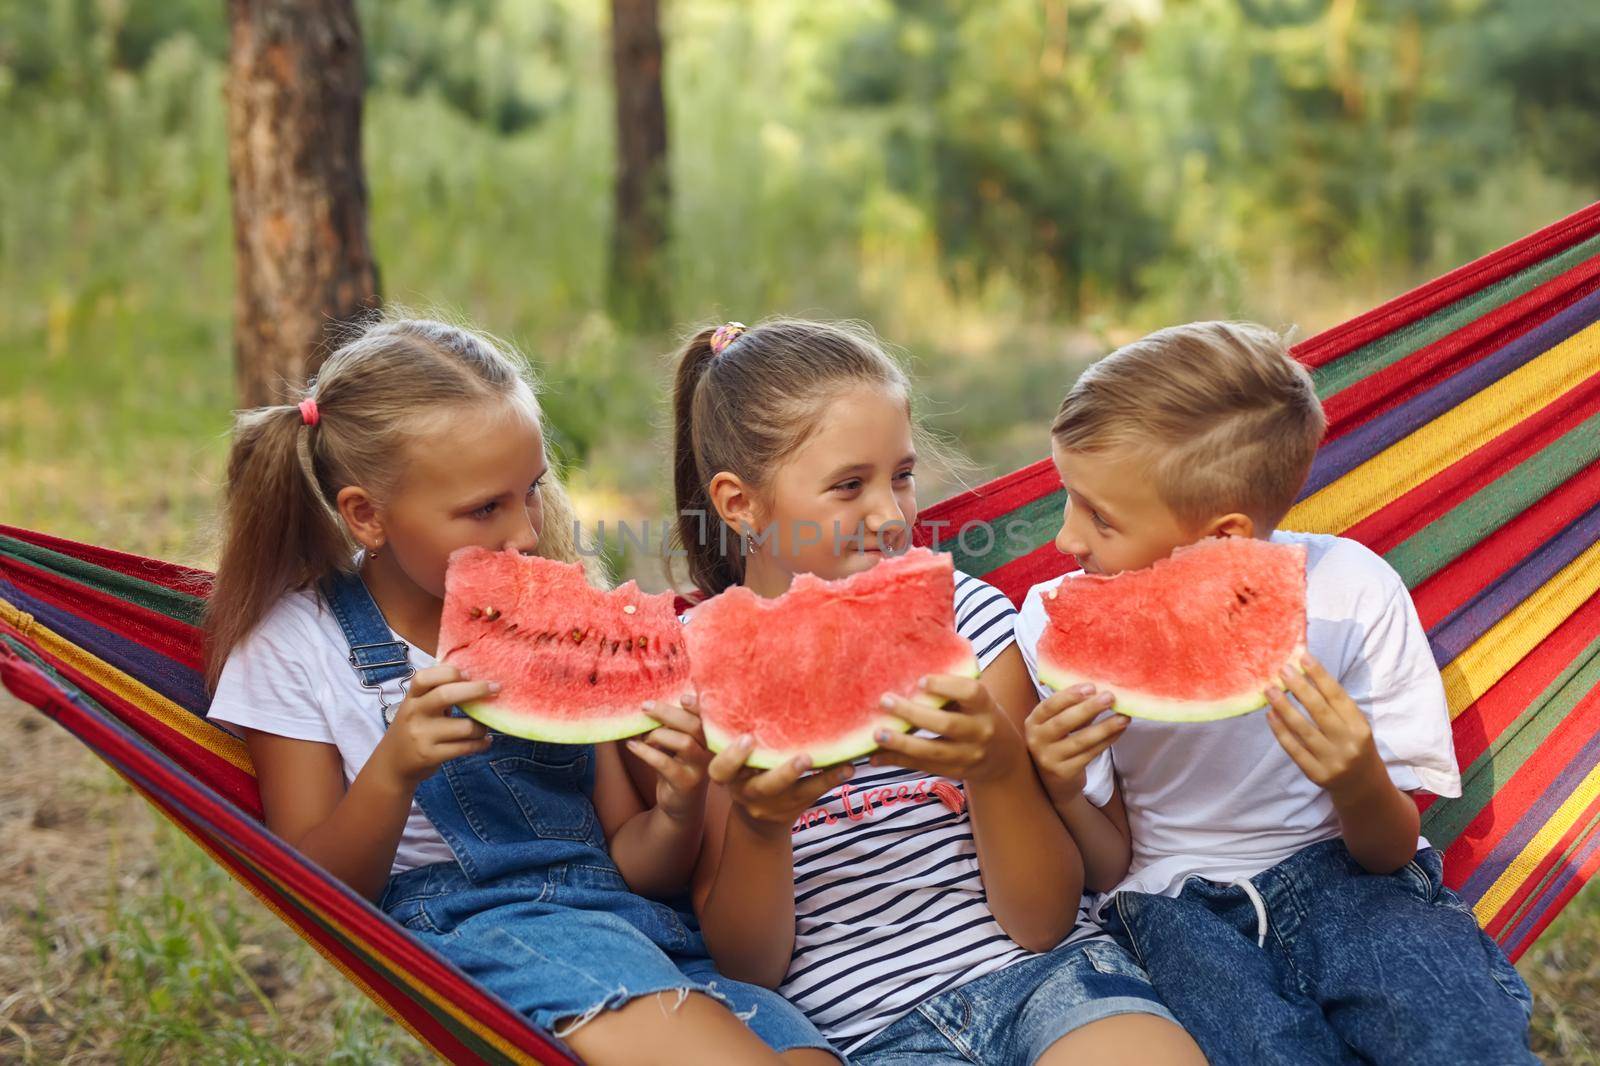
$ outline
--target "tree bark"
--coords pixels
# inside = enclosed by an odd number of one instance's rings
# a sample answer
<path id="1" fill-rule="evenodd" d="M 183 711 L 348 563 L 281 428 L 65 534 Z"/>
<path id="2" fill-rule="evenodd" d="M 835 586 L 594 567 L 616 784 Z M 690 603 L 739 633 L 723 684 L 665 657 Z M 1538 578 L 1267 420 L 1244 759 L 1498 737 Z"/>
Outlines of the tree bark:
<path id="1" fill-rule="evenodd" d="M 286 401 L 324 359 L 339 327 L 379 304 L 379 277 L 367 234 L 367 192 L 362 161 L 363 44 L 353 0 L 228 0 L 231 34 L 227 95 L 236 274 L 234 345 L 239 402 L 246 407 Z"/>
<path id="2" fill-rule="evenodd" d="M 612 51 L 616 108 L 617 160 L 610 279 L 610 303 L 614 314 L 633 325 L 657 325 L 666 317 L 667 299 L 663 260 L 668 231 L 670 188 L 667 164 L 667 127 L 662 82 L 663 48 L 660 32 L 658 0 L 612 0 Z"/>

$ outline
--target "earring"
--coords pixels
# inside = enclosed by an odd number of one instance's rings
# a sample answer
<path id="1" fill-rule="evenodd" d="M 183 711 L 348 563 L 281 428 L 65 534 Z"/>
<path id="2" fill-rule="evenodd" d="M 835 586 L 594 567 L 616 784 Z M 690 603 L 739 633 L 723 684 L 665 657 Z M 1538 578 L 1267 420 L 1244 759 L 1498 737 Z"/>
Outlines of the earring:
<path id="1" fill-rule="evenodd" d="M 381 550 L 382 546 L 381 544 L 367 550 L 367 556 L 369 559 L 377 557 Z"/>

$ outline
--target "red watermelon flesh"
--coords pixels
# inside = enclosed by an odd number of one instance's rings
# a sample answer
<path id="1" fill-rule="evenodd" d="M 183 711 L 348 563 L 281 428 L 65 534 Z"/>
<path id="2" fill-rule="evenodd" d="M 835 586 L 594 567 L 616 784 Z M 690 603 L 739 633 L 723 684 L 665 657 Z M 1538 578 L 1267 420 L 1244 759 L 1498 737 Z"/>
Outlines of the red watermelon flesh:
<path id="1" fill-rule="evenodd" d="M 784 595 L 767 600 L 742 587 L 732 588 L 691 610 L 685 630 L 707 744 L 718 752 L 746 733 L 757 741 L 747 764 L 768 769 L 805 753 L 817 767 L 850 760 L 875 749 L 874 733 L 883 728 L 906 732 L 908 724 L 883 712 L 879 701 L 886 692 L 912 697 L 922 676 L 941 673 L 977 676 L 977 665 L 970 644 L 954 631 L 953 564 L 949 555 L 918 548 L 896 557 L 887 557 L 867 571 L 831 582 L 808 574 L 797 575 Z"/>
<path id="2" fill-rule="evenodd" d="M 689 690 L 688 658 L 671 594 L 648 595 L 629 582 L 609 592 L 590 586 L 579 564 L 468 547 L 451 555 L 439 641 L 440 659 L 467 670 L 472 678 L 499 682 L 502 690 L 491 700 L 463 706 L 465 712 L 499 732 L 546 742 L 573 744 L 596 743 L 635 735 L 659 725 L 640 710 L 643 702 L 674 700 Z"/>
<path id="3" fill-rule="evenodd" d="M 1049 624 L 1038 646 L 1038 675 L 1043 684 L 1059 689 L 1086 682 L 1115 694 L 1114 710 L 1128 716 L 1169 721 L 1208 721 L 1249 713 L 1266 705 L 1265 688 L 1282 684 L 1277 672 L 1286 665 L 1296 670 L 1306 647 L 1305 548 L 1246 538 L 1213 538 L 1183 549 L 1145 569 L 1110 576 L 1071 575 L 1043 598 Z"/>

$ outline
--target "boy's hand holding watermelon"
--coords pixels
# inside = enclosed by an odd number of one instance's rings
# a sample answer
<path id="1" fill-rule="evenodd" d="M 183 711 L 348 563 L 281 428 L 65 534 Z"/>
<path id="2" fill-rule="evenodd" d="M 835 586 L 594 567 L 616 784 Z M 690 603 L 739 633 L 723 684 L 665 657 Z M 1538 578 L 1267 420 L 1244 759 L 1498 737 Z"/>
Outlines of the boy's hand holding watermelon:
<path id="1" fill-rule="evenodd" d="M 1081 684 L 1052 693 L 1030 712 L 1025 722 L 1027 746 L 1053 803 L 1059 807 L 1079 797 L 1085 788 L 1087 766 L 1121 736 L 1129 721 L 1125 715 L 1113 715 L 1097 722 L 1096 718 L 1111 708 L 1115 698 L 1108 692 L 1097 693 L 1093 684 Z"/>

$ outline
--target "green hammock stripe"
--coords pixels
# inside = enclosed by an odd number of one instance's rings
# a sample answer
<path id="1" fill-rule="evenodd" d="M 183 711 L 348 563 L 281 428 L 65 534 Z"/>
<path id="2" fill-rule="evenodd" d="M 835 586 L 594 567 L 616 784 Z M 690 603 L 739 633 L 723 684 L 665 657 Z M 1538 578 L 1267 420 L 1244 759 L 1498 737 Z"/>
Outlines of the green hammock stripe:
<path id="1" fill-rule="evenodd" d="M 956 569 L 980 578 L 1053 540 L 1059 529 L 1067 492 L 1061 489 L 1016 508 L 985 523 L 976 523 L 965 527 L 940 527 L 938 549 L 952 553 Z"/>
<path id="2" fill-rule="evenodd" d="M 1510 779 L 1547 739 L 1583 697 L 1600 684 L 1600 637 L 1590 643 L 1514 721 L 1507 725 L 1494 742 L 1462 772 L 1463 795 L 1459 798 L 1434 804 L 1423 814 L 1422 831 L 1432 844 L 1441 850 L 1448 846 L 1493 799 L 1497 790 Z"/>
<path id="3" fill-rule="evenodd" d="M 1600 252 L 1600 236 L 1596 236 L 1443 308 L 1428 317 L 1401 328 L 1352 351 L 1313 371 L 1318 396 L 1325 400 L 1367 377 L 1381 371 L 1442 338 L 1462 328 Z"/>
<path id="4" fill-rule="evenodd" d="M 0 536 L 0 556 L 8 556 L 71 579 L 91 589 L 99 591 L 181 622 L 199 626 L 204 602 L 200 597 L 178 591 L 10 537 Z"/>
<path id="5" fill-rule="evenodd" d="M 1429 578 L 1600 457 L 1600 413 L 1595 414 L 1508 471 L 1383 555 L 1411 589 Z"/>

